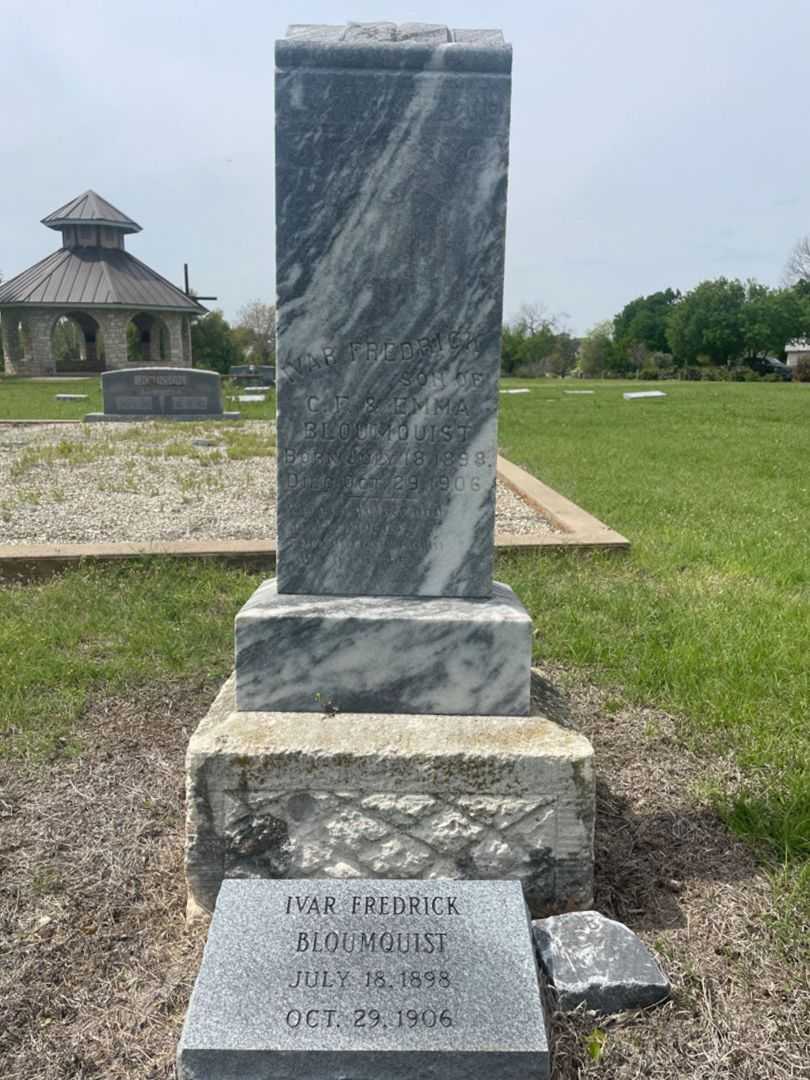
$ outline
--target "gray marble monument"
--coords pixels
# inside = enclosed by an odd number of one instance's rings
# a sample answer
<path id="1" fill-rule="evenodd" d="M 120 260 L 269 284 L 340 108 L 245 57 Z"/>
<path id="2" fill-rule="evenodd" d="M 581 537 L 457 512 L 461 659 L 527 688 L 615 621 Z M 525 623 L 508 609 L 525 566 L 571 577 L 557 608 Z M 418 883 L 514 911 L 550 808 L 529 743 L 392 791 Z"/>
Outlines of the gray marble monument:
<path id="1" fill-rule="evenodd" d="M 531 626 L 528 613 L 505 585 L 493 596 L 496 421 L 501 329 L 510 92 L 511 50 L 494 31 L 460 41 L 446 27 L 376 23 L 336 28 L 296 27 L 276 49 L 278 361 L 278 577 L 236 617 L 236 697 L 240 710 L 311 709 L 319 694 L 343 711 L 525 715 L 528 711 Z"/>
<path id="2" fill-rule="evenodd" d="M 104 412 L 88 414 L 85 421 L 120 421 L 138 419 L 196 420 L 209 418 L 224 419 L 237 419 L 240 413 L 227 413 L 223 411 L 220 376 L 217 372 L 198 369 L 149 366 L 114 370 L 102 373 L 101 380 Z"/>
<path id="3" fill-rule="evenodd" d="M 518 882 L 286 881 L 228 881 L 221 890 L 178 1050 L 179 1080 L 291 1080 L 302 1077 L 323 1080 L 436 1077 L 453 1080 L 545 1080 L 549 1075 L 549 1052 L 537 967 L 525 903 Z"/>
<path id="4" fill-rule="evenodd" d="M 491 592 L 496 456 L 497 383 L 499 371 L 509 129 L 511 49 L 495 31 L 469 41 L 442 26 L 379 24 L 343 27 L 294 27 L 290 37 L 277 43 L 276 122 L 278 377 L 278 590 L 307 594 L 487 597 Z"/>
<path id="5" fill-rule="evenodd" d="M 305 597 L 279 593 L 276 581 L 268 581 L 251 598 L 236 618 L 237 705 L 240 710 L 314 711 L 329 701 L 342 712 L 365 712 L 492 715 L 527 715 L 529 708 L 529 669 L 532 631 L 530 617 L 511 589 L 497 582 L 492 598 L 485 600 L 411 598 L 341 597 Z"/>
<path id="6" fill-rule="evenodd" d="M 532 620 L 512 590 L 492 580 L 497 400 L 508 144 L 511 51 L 498 31 L 451 31 L 445 26 L 379 24 L 296 28 L 277 46 L 278 578 L 263 584 L 235 617 L 235 670 L 190 741 L 187 759 L 187 874 L 190 920 L 212 910 L 222 880 L 235 877 L 519 879 L 534 914 L 549 914 L 591 903 L 594 784 L 590 743 L 530 709 Z"/>

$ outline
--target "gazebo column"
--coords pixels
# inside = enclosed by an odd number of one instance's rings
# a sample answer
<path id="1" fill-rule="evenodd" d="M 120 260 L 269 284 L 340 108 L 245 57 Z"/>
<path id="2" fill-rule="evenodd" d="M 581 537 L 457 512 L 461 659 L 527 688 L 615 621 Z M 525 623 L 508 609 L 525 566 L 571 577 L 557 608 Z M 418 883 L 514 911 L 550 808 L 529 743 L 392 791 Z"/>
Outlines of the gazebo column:
<path id="1" fill-rule="evenodd" d="M 2 328 L 2 344 L 6 373 L 12 375 L 24 373 L 21 369 L 24 364 L 23 344 L 19 330 L 20 315 L 15 309 L 8 309 L 0 313 L 0 321 Z"/>
<path id="2" fill-rule="evenodd" d="M 191 319 L 187 316 L 182 316 L 183 365 L 190 367 L 193 365 L 192 353 L 191 330 Z"/>
<path id="3" fill-rule="evenodd" d="M 164 317 L 169 334 L 170 344 L 168 363 L 171 366 L 181 367 L 188 366 L 185 361 L 184 354 L 182 324 L 182 316 L 177 313 L 167 313 Z"/>
<path id="4" fill-rule="evenodd" d="M 133 313 L 129 311 L 103 311 L 96 309 L 94 315 L 101 327 L 104 336 L 105 352 L 105 369 L 109 370 L 122 368 L 126 368 L 128 364 L 127 328 Z"/>
<path id="5" fill-rule="evenodd" d="M 151 322 L 150 333 L 149 358 L 152 363 L 159 364 L 162 362 L 161 353 L 161 320 L 156 315 Z"/>
<path id="6" fill-rule="evenodd" d="M 51 335 L 54 324 L 59 315 L 49 310 L 31 311 L 28 316 L 28 323 L 31 345 L 31 356 L 30 365 L 27 373 L 33 376 L 55 375 L 56 371 L 55 361 L 52 356 L 52 348 Z"/>

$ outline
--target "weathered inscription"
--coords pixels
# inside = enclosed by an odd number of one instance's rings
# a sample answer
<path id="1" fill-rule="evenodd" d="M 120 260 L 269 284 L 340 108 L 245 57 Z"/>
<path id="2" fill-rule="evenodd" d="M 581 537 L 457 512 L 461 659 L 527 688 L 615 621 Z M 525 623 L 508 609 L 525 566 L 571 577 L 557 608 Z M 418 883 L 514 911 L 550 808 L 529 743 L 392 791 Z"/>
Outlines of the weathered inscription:
<path id="1" fill-rule="evenodd" d="M 426 70 L 408 70 L 416 55 L 409 46 L 377 68 L 361 44 L 349 65 L 342 45 L 296 43 L 282 52 L 277 74 L 278 478 L 278 580 L 281 593 L 485 597 L 491 595 L 496 455 L 497 378 L 499 370 L 510 80 L 508 53 L 499 54 L 492 69 L 478 70 L 478 59 L 451 44 L 447 53 L 421 53 Z"/>
<path id="2" fill-rule="evenodd" d="M 476 429 L 470 421 L 480 413 L 479 391 L 488 387 L 484 371 L 462 368 L 451 373 L 426 367 L 422 362 L 434 354 L 476 350 L 479 336 L 472 328 L 463 328 L 407 342 L 383 341 L 353 341 L 344 346 L 323 346 L 319 354 L 307 353 L 292 362 L 296 378 L 347 363 L 397 365 L 390 393 L 351 394 L 331 393 L 315 384 L 305 396 L 303 416 L 298 426 L 284 426 L 279 439 L 279 454 L 284 467 L 279 478 L 282 490 L 290 492 L 336 492 L 352 498 L 393 501 L 417 501 L 423 494 L 432 492 L 449 495 L 480 494 L 483 485 L 491 482 L 497 452 L 467 449 Z M 424 520 L 437 519 L 436 508 L 428 508 Z"/>

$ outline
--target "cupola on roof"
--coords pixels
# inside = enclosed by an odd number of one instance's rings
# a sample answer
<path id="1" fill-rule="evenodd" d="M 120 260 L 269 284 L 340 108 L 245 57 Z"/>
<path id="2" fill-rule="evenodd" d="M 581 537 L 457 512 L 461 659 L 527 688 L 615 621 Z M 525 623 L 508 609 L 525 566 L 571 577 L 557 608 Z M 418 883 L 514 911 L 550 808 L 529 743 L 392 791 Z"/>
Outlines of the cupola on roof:
<path id="1" fill-rule="evenodd" d="M 197 301 L 125 250 L 125 234 L 141 231 L 141 226 L 91 189 L 41 219 L 43 224 L 62 233 L 62 248 L 0 285 L 0 307 L 113 307 L 186 312 L 190 314 L 202 314 L 207 310 Z"/>
<path id="2" fill-rule="evenodd" d="M 141 231 L 141 226 L 91 189 L 87 190 L 42 219 L 42 223 L 51 229 L 59 230 L 66 226 L 77 225 L 98 225 L 117 229 L 124 233 L 135 233 Z"/>

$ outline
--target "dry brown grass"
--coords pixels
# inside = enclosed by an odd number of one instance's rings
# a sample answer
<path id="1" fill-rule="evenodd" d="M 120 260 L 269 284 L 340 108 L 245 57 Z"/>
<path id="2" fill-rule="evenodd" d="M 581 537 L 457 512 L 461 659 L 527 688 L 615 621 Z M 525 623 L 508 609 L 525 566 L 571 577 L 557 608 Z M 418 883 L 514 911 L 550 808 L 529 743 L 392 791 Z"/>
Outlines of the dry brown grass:
<path id="1" fill-rule="evenodd" d="M 33 768 L 1 764 L 0 779 L 0 1058 L 5 1080 L 160 1079 L 173 1076 L 174 1046 L 199 958 L 200 942 L 184 933 L 184 886 L 182 870 L 183 759 L 186 741 L 212 696 L 211 688 L 178 685 L 151 689 L 131 701 L 98 699 L 81 727 L 85 749 L 80 758 Z"/>
<path id="2" fill-rule="evenodd" d="M 534 689 L 549 714 L 589 736 L 594 746 L 598 771 L 595 908 L 630 925 L 656 951 L 673 985 L 673 1000 L 656 1009 L 606 1019 L 587 1015 L 555 1016 L 555 1080 L 596 1077 L 612 1080 L 683 1080 L 796 1080 L 810 1077 L 810 991 L 807 955 L 786 954 L 773 928 L 778 921 L 769 880 L 757 866 L 749 849 L 732 835 L 698 793 L 711 781 L 734 782 L 732 759 L 703 760 L 681 746 L 673 718 L 657 710 L 621 707 L 610 694 L 579 682 L 557 669 L 546 669 Z M 602 1042 L 592 1058 L 586 1047 Z"/>
<path id="3" fill-rule="evenodd" d="M 214 686 L 178 684 L 141 691 L 134 700 L 98 698 L 82 722 L 82 757 L 36 766 L 0 765 L 0 1058 L 4 1080 L 162 1080 L 173 1075 L 174 1049 L 200 955 L 200 936 L 185 933 L 182 866 L 183 756 L 187 739 L 213 695 Z M 810 1077 L 810 1011 L 806 967 L 784 955 L 769 927 L 772 912 L 770 887 L 747 851 L 693 793 L 705 775 L 706 764 L 679 746 L 670 717 L 644 709 L 613 710 L 608 696 L 553 670 L 534 685 L 548 712 L 585 732 L 595 743 L 599 772 L 596 907 L 632 925 L 658 953 L 674 984 L 674 1001 L 650 1012 L 607 1019 L 584 1015 L 554 1018 L 555 1080 L 580 1078 L 680 1080 L 783 1080 Z M 594 1060 L 587 1052 L 595 1028 L 605 1033 L 601 1053 Z"/>

